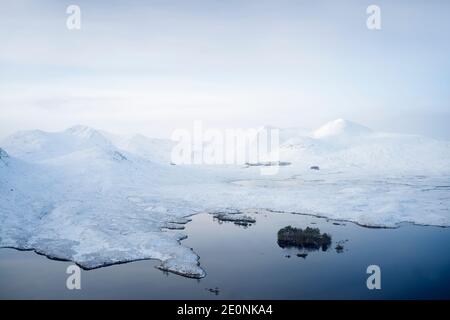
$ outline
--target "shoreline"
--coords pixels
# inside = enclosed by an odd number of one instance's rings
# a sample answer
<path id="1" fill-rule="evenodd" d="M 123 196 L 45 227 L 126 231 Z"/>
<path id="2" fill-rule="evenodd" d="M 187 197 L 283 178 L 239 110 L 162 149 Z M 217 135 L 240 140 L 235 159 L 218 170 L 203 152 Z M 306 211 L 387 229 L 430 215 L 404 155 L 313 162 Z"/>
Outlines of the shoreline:
<path id="1" fill-rule="evenodd" d="M 201 279 L 207 276 L 206 271 L 201 267 L 200 262 L 201 257 L 196 253 L 194 248 L 190 248 L 197 258 L 198 267 L 205 273 L 202 275 L 183 273 L 176 269 L 172 269 L 164 267 L 164 263 L 171 259 L 161 260 L 157 258 L 150 257 L 146 257 L 107 263 L 92 267 L 84 266 L 76 261 L 55 256 L 50 253 L 46 253 L 38 249 L 9 246 L 0 246 L 0 249 L 13 249 L 19 251 L 32 251 L 38 255 L 43 256 L 50 260 L 66 262 L 71 262 L 79 266 L 82 270 L 87 271 L 110 267 L 111 266 L 125 264 L 140 261 L 156 261 L 160 263 L 155 268 L 164 272 L 169 272 L 190 279 Z M 234 213 L 226 213 L 232 215 L 236 214 L 241 215 L 253 214 L 257 216 L 263 214 L 287 214 L 303 216 L 321 219 L 331 223 L 336 222 L 341 222 L 350 223 L 358 227 L 367 229 L 394 230 L 407 226 L 412 226 L 445 229 L 450 228 L 450 226 L 445 226 L 422 224 L 406 221 L 398 223 L 394 226 L 387 226 L 365 225 L 352 220 L 328 218 L 327 216 L 319 214 L 305 213 L 267 209 L 248 209 L 241 211 L 237 209 L 228 209 Z M 203 211 L 183 216 L 186 221 L 180 222 L 169 222 L 184 226 L 193 221 L 190 217 L 202 214 L 211 215 L 214 220 L 217 214 L 222 211 L 218 210 L 218 211 L 207 212 Z M 188 235 L 184 235 L 177 240 L 179 245 L 183 246 L 182 241 L 188 238 Z M 180 229 L 167 227 L 161 227 L 161 230 L 177 231 Z M 223 222 L 236 222 L 232 220 Z"/>

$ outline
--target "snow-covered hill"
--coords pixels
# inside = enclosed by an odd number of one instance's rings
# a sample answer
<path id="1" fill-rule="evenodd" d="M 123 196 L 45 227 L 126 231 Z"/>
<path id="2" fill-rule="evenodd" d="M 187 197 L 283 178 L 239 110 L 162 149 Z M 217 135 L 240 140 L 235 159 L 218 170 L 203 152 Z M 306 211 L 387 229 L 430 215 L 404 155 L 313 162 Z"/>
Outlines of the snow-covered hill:
<path id="1" fill-rule="evenodd" d="M 108 133 L 104 133 L 105 136 L 109 138 L 112 143 L 120 149 L 132 153 L 150 161 L 168 164 L 170 163 L 171 159 L 170 160 L 171 151 L 175 144 L 172 140 L 149 138 L 140 134 L 129 136 L 123 136 L 113 135 Z"/>
<path id="2" fill-rule="evenodd" d="M 341 119 L 336 119 L 325 124 L 319 128 L 312 132 L 312 137 L 316 139 L 340 139 L 345 138 L 350 139 L 358 136 L 369 135 L 372 131 L 368 128 L 359 124 L 347 120 Z"/>
<path id="3" fill-rule="evenodd" d="M 375 132 L 363 126 L 346 120 L 338 119 L 322 126 L 309 134 L 301 136 L 297 135 L 292 139 L 288 139 L 281 145 L 280 154 L 281 159 L 306 168 L 313 165 L 332 170 L 355 170 L 359 174 L 435 174 L 450 173 L 450 143 L 427 138 L 421 136 Z"/>
<path id="4" fill-rule="evenodd" d="M 450 226 L 450 143 L 417 136 L 381 133 L 344 120 L 335 120 L 311 132 L 296 128 L 280 129 L 280 160 L 291 164 L 281 167 L 276 176 L 261 176 L 258 167 L 234 166 L 208 166 L 170 165 L 170 155 L 174 142 L 167 140 L 153 139 L 142 136 L 119 136 L 83 126 L 76 126 L 60 132 L 26 131 L 15 134 L 0 142 L 0 245 L 35 250 L 56 258 L 72 260 L 87 268 L 137 259 L 153 258 L 161 260 L 160 268 L 195 277 L 201 277 L 205 275 L 194 252 L 178 243 L 184 236 L 182 232 L 166 231 L 167 226 L 178 230 L 190 215 L 203 211 L 263 209 L 323 215 L 331 218 L 351 220 L 364 225 L 393 226 L 405 221 L 417 223 Z M 310 170 L 314 165 L 320 170 Z"/>
<path id="5" fill-rule="evenodd" d="M 119 149 L 95 129 L 77 126 L 62 132 L 50 133 L 39 131 L 22 132 L 6 139 L 4 145 L 15 156 L 7 156 L 6 152 L 2 152 L 2 161 L 7 158 L 8 168 L 1 168 L 0 219 L 0 245 L 35 250 L 56 258 L 72 260 L 89 269 L 107 264 L 146 258 L 156 258 L 162 261 L 161 268 L 195 277 L 203 277 L 204 271 L 198 267 L 197 256 L 189 249 L 179 245 L 182 234 L 162 232 L 161 229 L 173 223 L 185 222 L 184 215 L 192 214 L 187 206 L 184 211 L 177 210 L 178 204 L 162 203 L 158 188 L 163 182 L 176 185 L 179 168 L 172 168 L 168 165 L 161 165 Z"/>
<path id="6" fill-rule="evenodd" d="M 19 132 L 5 139 L 2 143 L 3 147 L 16 157 L 26 161 L 35 162 L 43 162 L 60 157 L 66 156 L 72 153 L 88 150 L 96 150 L 99 152 L 111 153 L 118 152 L 117 148 L 97 130 L 84 126 L 75 126 L 61 132 L 45 132 L 40 130 L 24 131 Z M 118 154 L 114 156 L 121 158 Z"/>

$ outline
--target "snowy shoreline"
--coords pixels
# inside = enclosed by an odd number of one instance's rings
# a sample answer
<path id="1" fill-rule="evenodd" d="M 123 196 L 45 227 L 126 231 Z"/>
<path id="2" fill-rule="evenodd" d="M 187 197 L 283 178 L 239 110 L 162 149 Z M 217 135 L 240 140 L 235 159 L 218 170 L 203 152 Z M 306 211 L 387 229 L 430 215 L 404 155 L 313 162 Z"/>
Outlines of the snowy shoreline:
<path id="1" fill-rule="evenodd" d="M 87 271 L 117 265 L 146 260 L 156 261 L 160 264 L 154 267 L 160 270 L 173 273 L 187 278 L 200 279 L 206 276 L 207 274 L 201 266 L 200 261 L 201 257 L 195 253 L 195 248 L 192 248 L 192 252 L 196 255 L 198 268 L 202 270 L 195 273 L 183 271 L 183 268 L 171 268 L 164 265 L 164 261 L 157 258 L 148 257 L 136 258 L 129 260 L 123 260 L 91 267 L 81 264 L 74 260 L 61 258 L 34 248 L 26 248 L 6 246 L 0 246 L 0 249 L 12 249 L 20 251 L 32 251 L 37 254 L 44 256 L 50 260 L 72 262 L 76 264 L 82 269 Z M 450 226 L 445 226 L 418 224 L 411 222 L 404 221 L 399 223 L 395 226 L 369 225 L 363 225 L 355 221 L 340 219 L 331 219 L 323 215 L 305 213 L 293 212 L 279 211 L 267 209 L 250 209 L 242 211 L 230 209 L 233 213 L 227 215 L 243 216 L 244 221 L 248 221 L 248 217 L 264 214 L 287 214 L 307 216 L 326 220 L 328 222 L 340 222 L 351 223 L 361 228 L 374 229 L 397 229 L 405 226 L 406 225 L 415 225 L 421 227 L 449 228 Z M 223 221 L 232 223 L 239 220 L 239 216 L 234 218 L 236 219 L 222 220 Z M 183 246 L 182 241 L 189 237 L 186 235 L 179 239 L 179 245 Z M 198 212 L 183 218 L 188 218 L 199 214 L 203 214 L 205 212 Z M 216 217 L 218 213 L 216 212 L 210 212 L 206 214 Z M 188 219 L 182 224 L 188 224 L 192 219 Z M 254 223 L 257 223 L 257 219 L 252 218 Z M 174 231 L 178 229 L 170 229 Z M 245 215 L 250 214 L 251 216 Z"/>

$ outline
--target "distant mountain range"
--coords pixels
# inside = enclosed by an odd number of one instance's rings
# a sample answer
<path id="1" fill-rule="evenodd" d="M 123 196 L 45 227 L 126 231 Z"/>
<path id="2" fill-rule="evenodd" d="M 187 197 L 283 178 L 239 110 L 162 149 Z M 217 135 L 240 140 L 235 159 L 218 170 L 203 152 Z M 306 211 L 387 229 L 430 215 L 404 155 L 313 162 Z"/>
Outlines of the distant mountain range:
<path id="1" fill-rule="evenodd" d="M 346 120 L 338 119 L 327 123 L 311 132 L 296 128 L 280 129 L 280 161 L 287 161 L 303 168 L 308 168 L 312 165 L 316 165 L 326 168 L 344 168 L 348 167 L 379 171 L 400 171 L 405 172 L 418 171 L 433 172 L 437 173 L 450 170 L 450 142 L 439 141 L 416 135 L 395 134 L 375 132 L 365 126 Z M 170 164 L 171 151 L 176 143 L 170 140 L 149 138 L 142 135 L 123 136 L 115 135 L 88 127 L 78 125 L 61 132 L 47 132 L 36 130 L 19 132 L 8 137 L 1 142 L 0 146 L 12 156 L 25 161 L 34 162 L 59 161 L 57 159 L 64 156 L 80 157 L 85 156 L 104 157 L 117 160 L 134 159 L 138 158 L 160 164 Z"/>

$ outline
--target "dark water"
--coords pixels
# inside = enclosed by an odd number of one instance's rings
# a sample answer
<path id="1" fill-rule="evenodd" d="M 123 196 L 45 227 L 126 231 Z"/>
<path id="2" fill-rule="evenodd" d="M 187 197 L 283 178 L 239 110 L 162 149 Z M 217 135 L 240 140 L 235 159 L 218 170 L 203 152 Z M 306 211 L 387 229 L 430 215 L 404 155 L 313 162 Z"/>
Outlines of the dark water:
<path id="1" fill-rule="evenodd" d="M 66 269 L 70 262 L 53 261 L 32 252 L 19 251 L 12 249 L 0 249 L 0 299 L 28 298 L 89 299 L 238 299 L 402 299 L 433 298 L 450 299 L 450 228 L 446 228 L 405 225 L 397 229 L 372 229 L 360 227 L 350 223 L 336 225 L 325 219 L 300 215 L 284 214 L 256 215 L 257 223 L 247 228 L 228 223 L 218 223 L 208 214 L 201 214 L 193 217 L 193 221 L 186 225 L 187 238 L 182 244 L 193 248 L 199 254 L 201 264 L 207 272 L 206 278 L 199 280 L 185 278 L 156 269 L 157 261 L 140 261 L 81 272 L 81 290 L 66 290 Z M 332 235 L 333 244 L 328 251 L 309 251 L 306 258 L 296 257 L 299 250 L 294 248 L 284 249 L 277 245 L 277 231 L 289 225 L 302 228 L 312 226 Z M 374 264 L 381 267 L 381 290 L 368 290 L 366 284 L 366 267 Z M 335 251 L 336 242 L 346 240 L 343 253 Z M 217 287 L 219 292 L 212 292 L 207 289 Z"/>

